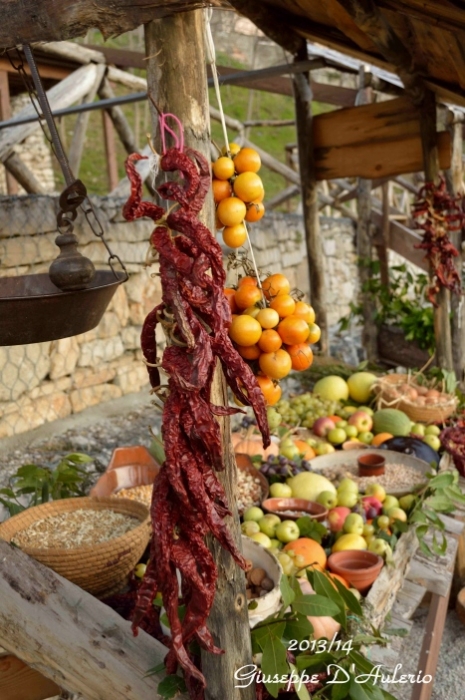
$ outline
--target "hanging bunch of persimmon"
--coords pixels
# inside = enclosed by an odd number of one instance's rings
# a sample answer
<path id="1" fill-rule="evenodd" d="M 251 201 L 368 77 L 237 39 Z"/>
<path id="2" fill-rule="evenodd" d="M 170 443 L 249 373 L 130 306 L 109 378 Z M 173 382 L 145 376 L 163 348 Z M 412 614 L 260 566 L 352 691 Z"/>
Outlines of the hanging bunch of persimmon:
<path id="1" fill-rule="evenodd" d="M 229 248 L 239 248 L 244 244 L 247 238 L 247 234 L 245 222 L 257 222 L 263 217 L 265 210 L 263 203 L 264 193 L 263 183 L 258 173 L 261 166 L 260 156 L 256 150 L 247 147 L 241 148 L 238 144 L 232 143 L 229 146 L 229 153 L 225 151 L 212 165 L 213 178 L 212 182 L 213 194 L 216 206 L 217 228 L 222 229 L 223 241 Z"/>
<path id="2" fill-rule="evenodd" d="M 249 363 L 253 370 L 268 406 L 272 406 L 279 401 L 282 392 L 279 381 L 288 375 L 291 370 L 302 371 L 309 368 L 313 361 L 313 352 L 310 346 L 320 340 L 321 332 L 315 321 L 315 313 L 311 305 L 292 296 L 289 280 L 281 272 L 266 277 L 259 286 L 257 278 L 250 275 L 240 278 L 236 288 L 225 288 L 225 294 L 232 310 L 232 322 L 228 332 L 241 356 Z"/>

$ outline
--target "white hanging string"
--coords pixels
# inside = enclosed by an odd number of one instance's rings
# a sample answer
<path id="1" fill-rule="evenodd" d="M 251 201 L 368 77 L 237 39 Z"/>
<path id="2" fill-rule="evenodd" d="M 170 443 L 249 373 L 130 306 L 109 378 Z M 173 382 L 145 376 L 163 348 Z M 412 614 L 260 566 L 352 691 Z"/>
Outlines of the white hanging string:
<path id="1" fill-rule="evenodd" d="M 223 109 L 217 70 L 216 65 L 216 52 L 212 34 L 210 22 L 213 11 L 212 7 L 204 10 L 205 22 L 205 47 L 206 61 L 211 67 L 215 92 L 219 108 L 221 122 L 227 155 L 231 157 L 225 117 Z M 262 289 L 258 270 L 248 230 L 245 220 L 242 222 L 245 229 L 249 248 L 253 266 L 257 281 L 258 288 Z"/>

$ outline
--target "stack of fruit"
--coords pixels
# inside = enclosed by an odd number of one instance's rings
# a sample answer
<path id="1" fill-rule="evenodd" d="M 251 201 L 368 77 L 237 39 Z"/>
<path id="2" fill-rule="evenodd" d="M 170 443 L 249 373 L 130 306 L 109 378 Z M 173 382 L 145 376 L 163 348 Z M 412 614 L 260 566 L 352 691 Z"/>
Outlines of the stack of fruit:
<path id="1" fill-rule="evenodd" d="M 264 190 L 263 184 L 258 172 L 261 166 L 261 160 L 259 154 L 253 148 L 242 148 L 233 142 L 229 147 L 229 155 L 224 148 L 223 153 L 212 165 L 213 177 L 212 186 L 214 199 L 216 206 L 217 228 L 222 230 L 223 240 L 226 245 L 232 248 L 239 248 L 244 244 L 247 238 L 247 233 L 244 222 L 257 222 L 263 217 L 265 209 L 263 204 Z"/>
<path id="2" fill-rule="evenodd" d="M 300 371 L 308 368 L 313 363 L 313 353 L 310 345 L 319 341 L 321 332 L 315 321 L 315 313 L 310 305 L 292 296 L 289 280 L 282 274 L 276 273 L 265 278 L 259 286 L 257 278 L 250 276 L 241 277 L 236 288 L 225 288 L 225 294 L 230 304 L 232 315 L 232 322 L 229 330 L 229 334 L 241 356 L 251 365 L 268 406 L 272 406 L 278 402 L 283 391 L 277 382 L 287 376 L 292 369 Z"/>

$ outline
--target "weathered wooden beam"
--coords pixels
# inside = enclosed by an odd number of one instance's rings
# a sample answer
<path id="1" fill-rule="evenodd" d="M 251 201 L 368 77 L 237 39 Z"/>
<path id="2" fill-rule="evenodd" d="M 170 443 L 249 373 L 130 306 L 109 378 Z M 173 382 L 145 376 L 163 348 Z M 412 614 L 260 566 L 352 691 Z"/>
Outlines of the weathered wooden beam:
<path id="1" fill-rule="evenodd" d="M 143 77 L 134 75 L 126 71 L 117 68 L 113 66 L 108 66 L 106 77 L 110 82 L 115 82 L 123 85 L 133 90 L 138 91 L 147 89 L 147 80 Z"/>
<path id="2" fill-rule="evenodd" d="M 12 151 L 9 155 L 3 162 L 4 165 L 7 170 L 23 188 L 28 194 L 45 194 L 45 191 L 39 181 L 28 167 L 24 163 L 21 158 L 16 152 Z"/>
<path id="3" fill-rule="evenodd" d="M 11 118 L 11 108 L 8 73 L 4 70 L 0 70 L 0 120 L 4 121 Z M 10 195 L 14 195 L 18 193 L 18 183 L 9 171 L 6 169 L 6 179 L 7 193 Z"/>
<path id="4" fill-rule="evenodd" d="M 421 243 L 421 236 L 398 221 L 389 218 L 389 248 L 420 268 L 427 273 L 429 268 L 424 259 L 424 252 L 414 247 L 417 244 Z M 372 220 L 375 225 L 380 231 L 383 225 L 383 216 L 382 211 L 375 206 L 372 209 Z M 376 237 L 373 242 L 378 243 L 378 239 Z"/>
<path id="5" fill-rule="evenodd" d="M 109 192 L 113 190 L 117 187 L 119 181 L 118 170 L 118 164 L 116 150 L 115 132 L 111 118 L 107 111 L 103 109 L 102 114 L 102 124 L 107 171 L 108 185 Z"/>
<path id="6" fill-rule="evenodd" d="M 306 239 L 310 295 L 310 302 L 315 310 L 317 322 L 321 329 L 320 347 L 323 355 L 327 355 L 329 351 L 329 341 L 326 311 L 324 269 L 324 256 L 319 224 L 318 197 L 312 123 L 312 114 L 311 107 L 312 97 L 309 74 L 301 73 L 294 76 L 296 128 L 298 145 L 299 165 L 305 232 Z M 304 60 L 308 57 L 307 44 L 305 40 L 301 40 L 296 55 L 296 60 Z M 286 168 L 292 173 L 292 168 Z"/>
<path id="7" fill-rule="evenodd" d="M 0 645 L 64 689 L 81 694 L 87 700 L 100 700 L 105 697 L 114 700 L 139 700 L 156 696 L 159 676 L 146 676 L 147 671 L 162 662 L 167 650 L 164 646 L 141 630 L 135 639 L 129 623 L 108 607 L 86 592 L 26 555 L 20 550 L 0 539 L 0 559 L 2 563 L 0 574 Z"/>
<path id="8" fill-rule="evenodd" d="M 452 152 L 451 167 L 445 174 L 449 193 L 455 196 L 464 194 L 463 171 L 463 132 L 464 114 L 457 111 L 449 110 L 447 115 L 452 144 Z M 462 384 L 465 379 L 465 326 L 464 297 L 462 292 L 462 296 L 451 294 L 451 336 L 453 365 L 457 380 Z M 461 230 L 451 234 L 451 241 L 459 252 L 459 256 L 454 261 L 460 277 L 462 277 L 464 258 L 462 251 L 462 242 L 463 234 Z"/>
<path id="9" fill-rule="evenodd" d="M 302 39 L 284 20 L 288 13 L 283 12 L 277 8 L 273 8 L 273 13 L 271 14 L 268 8 L 257 3 L 251 3 L 250 0 L 229 0 L 229 4 L 233 6 L 239 14 L 243 15 L 249 19 L 267 35 L 270 39 L 278 44 L 294 55 L 298 53 Z"/>
<path id="10" fill-rule="evenodd" d="M 98 67 L 94 64 L 88 64 L 75 71 L 62 81 L 47 91 L 47 96 L 52 110 L 68 107 L 84 97 L 88 93 L 95 81 Z M 40 122 L 36 121 L 28 124 L 8 127 L 0 132 L 0 159 L 3 163 L 16 145 L 40 128 Z M 18 118 L 33 115 L 35 114 L 35 109 L 31 104 L 24 108 L 16 115 Z"/>
<path id="11" fill-rule="evenodd" d="M 294 184 L 292 184 L 277 194 L 272 198 L 264 202 L 267 211 L 275 208 L 286 202 L 293 197 L 300 195 L 300 187 Z"/>
<path id="12" fill-rule="evenodd" d="M 61 690 L 57 684 L 44 676 L 34 669 L 30 668 L 22 661 L 12 654 L 0 653 L 0 697 L 4 700 L 43 700 L 54 697 L 60 694 Z"/>
<path id="13" fill-rule="evenodd" d="M 149 92 L 160 110 L 176 114 L 183 125 L 186 145 L 198 150 L 210 160 L 210 142 L 208 104 L 208 90 L 205 67 L 204 40 L 204 15 L 199 10 L 151 22 L 146 26 L 147 74 Z M 255 685 L 240 689 L 235 687 L 234 673 L 239 668 L 251 662 L 252 656 L 245 588 L 245 577 L 232 558 L 217 542 L 209 538 L 209 544 L 218 568 L 217 586 L 214 604 L 208 620 L 208 625 L 216 644 L 226 652 L 222 655 L 213 655 L 207 652 L 202 652 L 202 668 L 207 684 L 205 700 L 255 700 Z M 235 503 L 235 487 L 237 474 L 230 441 L 230 423 L 228 417 L 219 419 L 221 431 L 225 470 L 218 474 L 234 517 L 226 519 L 231 533 L 240 549 L 240 526 Z M 223 375 L 219 370 L 215 375 L 212 388 L 212 404 L 228 405 L 226 386 Z M 201 218 L 210 230 L 215 231 L 215 217 L 213 197 L 209 196 L 202 210 Z M 158 124 L 158 114 L 152 109 L 154 131 L 157 135 L 156 148 L 161 152 Z"/>
<path id="14" fill-rule="evenodd" d="M 390 183 L 387 182 L 382 185 L 382 214 L 383 220 L 381 230 L 381 239 L 380 243 L 377 247 L 378 258 L 380 263 L 380 275 L 381 283 L 388 287 L 389 287 L 389 255 L 388 251 L 390 246 L 389 237 L 390 226 L 389 211 L 389 195 Z"/>
<path id="15" fill-rule="evenodd" d="M 392 28 L 374 0 L 338 0 L 339 3 L 352 18 L 360 29 L 372 40 L 379 50 L 382 56 L 394 66 L 395 71 L 399 76 L 415 104 L 420 105 L 424 99 L 426 88 L 424 81 L 415 65 L 411 53 Z"/>
<path id="16" fill-rule="evenodd" d="M 256 146 L 254 143 L 247 139 L 242 139 L 242 145 L 255 149 L 259 154 L 263 165 L 273 171 L 283 176 L 284 178 L 292 183 L 300 186 L 301 180 L 299 173 L 275 158 L 262 149 Z"/>
<path id="17" fill-rule="evenodd" d="M 138 150 L 133 131 L 126 118 L 122 109 L 116 106 L 106 110 L 106 112 L 110 118 L 117 133 L 127 153 L 132 154 Z M 108 80 L 104 79 L 100 86 L 98 91 L 99 95 L 102 99 L 112 99 L 115 95 Z"/>
<path id="18" fill-rule="evenodd" d="M 49 42 L 41 41 L 33 44 L 33 49 L 38 48 L 43 53 L 58 57 L 85 65 L 91 63 L 106 63 L 105 55 L 100 51 L 75 42 L 63 41 L 53 41 Z"/>
<path id="19" fill-rule="evenodd" d="M 73 135 L 68 155 L 68 158 L 71 170 L 77 179 L 79 173 L 80 167 L 88 123 L 90 116 L 90 111 L 79 113 L 75 123 Z M 97 64 L 96 76 L 94 83 L 88 93 L 83 98 L 83 102 L 93 102 L 99 88 L 105 72 L 105 64 Z"/>

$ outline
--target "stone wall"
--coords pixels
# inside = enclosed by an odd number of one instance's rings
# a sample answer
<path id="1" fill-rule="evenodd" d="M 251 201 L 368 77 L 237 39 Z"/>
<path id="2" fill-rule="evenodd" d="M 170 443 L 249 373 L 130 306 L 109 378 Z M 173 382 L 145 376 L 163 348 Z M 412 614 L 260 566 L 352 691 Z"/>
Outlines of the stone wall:
<path id="1" fill-rule="evenodd" d="M 125 200 L 108 198 L 92 198 L 93 203 L 112 249 L 124 262 L 130 275 L 129 280 L 119 287 L 99 326 L 84 334 L 71 338 L 25 346 L 0 347 L 0 438 L 33 429 L 44 423 L 76 413 L 88 407 L 148 388 L 147 374 L 139 344 L 140 332 L 145 315 L 162 299 L 156 265 L 146 269 L 144 263 L 148 247 L 147 241 L 154 225 L 146 219 L 127 224 L 120 213 Z M 59 252 L 54 243 L 57 198 L 49 196 L 0 198 L 0 276 L 44 272 Z M 302 221 L 298 215 L 269 214 L 260 222 L 251 226 L 251 236 L 259 268 L 264 272 L 284 271 L 292 285 L 308 293 L 307 263 Z M 75 231 L 80 242 L 80 250 L 99 267 L 106 267 L 107 254 L 103 245 L 92 233 L 86 221 L 80 216 L 76 222 Z M 229 270 L 228 283 L 234 284 L 238 272 Z M 323 234 L 329 239 L 330 226 Z M 335 224 L 341 228 L 340 219 Z"/>

